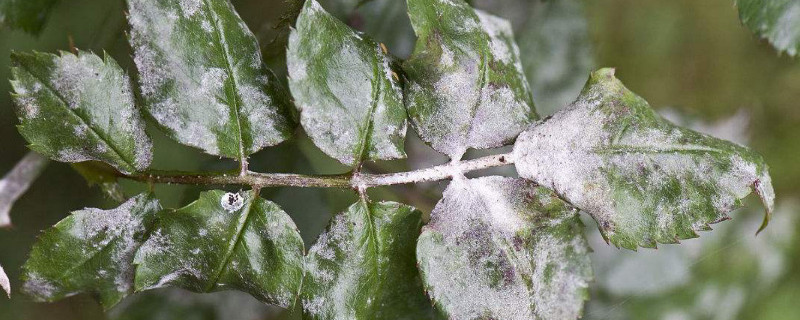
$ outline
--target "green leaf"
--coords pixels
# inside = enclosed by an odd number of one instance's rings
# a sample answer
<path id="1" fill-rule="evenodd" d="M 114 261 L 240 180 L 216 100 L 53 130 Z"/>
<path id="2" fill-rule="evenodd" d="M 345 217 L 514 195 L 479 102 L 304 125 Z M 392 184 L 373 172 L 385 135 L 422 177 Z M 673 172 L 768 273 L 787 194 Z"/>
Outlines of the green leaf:
<path id="1" fill-rule="evenodd" d="M 287 57 L 290 78 L 289 85 L 301 115 L 301 122 L 305 130 L 317 146 L 327 154 L 347 165 L 353 166 L 365 160 L 385 160 L 405 157 L 404 142 L 407 125 L 399 75 L 392 70 L 393 61 L 383 46 L 351 29 L 346 25 L 326 12 L 315 0 L 308 0 L 305 5 L 290 36 Z"/>
<path id="2" fill-rule="evenodd" d="M 593 216 L 607 241 L 624 248 L 655 247 L 657 243 L 677 243 L 679 239 L 695 238 L 698 230 L 710 230 L 709 224 L 729 219 L 727 213 L 740 206 L 742 199 L 754 190 L 758 193 L 767 209 L 763 229 L 773 208 L 774 194 L 767 166 L 760 155 L 742 146 L 676 126 L 657 115 L 642 98 L 630 91 L 614 76 L 614 69 L 602 69 L 593 73 L 582 93 L 569 107 L 523 133 L 515 144 L 514 153 L 519 174 L 554 190 L 577 207 Z"/>
<path id="3" fill-rule="evenodd" d="M 3 268 L 1 264 L 0 267 L 0 288 L 1 288 L 6 292 L 8 297 L 10 298 L 11 290 L 10 282 L 8 277 Z"/>
<path id="4" fill-rule="evenodd" d="M 415 264 L 415 244 L 422 225 L 422 213 L 412 207 L 394 202 L 369 203 L 362 199 L 334 218 L 327 231 L 319 237 L 306 258 L 306 274 L 301 294 L 304 311 L 308 319 L 431 319 L 433 314 L 429 301 L 425 296 Z"/>
<path id="5" fill-rule="evenodd" d="M 238 159 L 243 159 L 262 148 L 282 142 L 291 135 L 294 125 L 291 118 L 288 96 L 273 74 L 263 63 L 256 38 L 247 28 L 228 0 L 166 0 L 162 1 L 130 0 L 128 6 L 131 29 L 130 43 L 134 50 L 134 59 L 139 71 L 142 96 L 147 110 L 167 134 L 181 143 L 202 149 L 206 153 Z"/>
<path id="6" fill-rule="evenodd" d="M 147 231 L 151 225 L 156 214 L 161 208 L 158 200 L 149 195 L 142 194 L 131 199 L 115 209 L 105 210 L 90 208 L 76 211 L 43 233 L 32 249 L 29 260 L 23 265 L 25 283 L 23 290 L 36 299 L 42 301 L 52 301 L 83 292 L 89 292 L 97 296 L 105 309 L 109 309 L 133 291 L 134 268 L 132 263 L 136 251 L 144 240 Z"/>
<path id="7" fill-rule="evenodd" d="M 421 138 L 438 151 L 458 161 L 468 148 L 487 148 L 498 147 L 510 142 L 537 117 L 533 104 L 529 85 L 523 72 L 518 48 L 514 41 L 510 25 L 504 20 L 481 11 L 472 9 L 462 0 L 408 0 L 409 16 L 418 39 L 413 53 L 403 66 L 409 78 L 405 89 L 406 103 L 411 120 Z"/>
<path id="8" fill-rule="evenodd" d="M 791 56 L 795 56 L 800 48 L 800 1 L 794 0 L 736 0 L 740 19 L 749 29 L 760 37 L 766 39 L 780 52 L 786 52 Z"/>
<path id="9" fill-rule="evenodd" d="M 33 52 L 29 53 L 12 53 L 12 94 L 17 106 L 16 111 L 21 123 L 18 128 L 23 137 L 29 142 L 31 149 L 54 160 L 66 162 L 77 162 L 89 160 L 103 161 L 126 173 L 144 170 L 150 165 L 152 144 L 145 132 L 145 125 L 135 105 L 129 78 L 115 61 L 106 54 L 103 59 L 91 53 L 80 52 L 76 55 L 62 52 L 60 56 L 46 53 Z"/>
<path id="10" fill-rule="evenodd" d="M 551 191 L 526 180 L 493 176 L 469 180 L 462 177 L 454 179 L 445 191 L 443 198 L 432 211 L 430 224 L 424 227 L 417 246 L 417 258 L 425 285 L 436 305 L 452 319 L 577 319 L 581 314 L 584 300 L 588 298 L 588 282 L 593 278 L 588 254 L 590 249 L 583 235 L 583 226 L 578 217 L 577 211 L 562 201 Z"/>
<path id="11" fill-rule="evenodd" d="M 48 17 L 53 8 L 60 0 L 3 0 L 0 4 L 0 27 L 5 26 L 25 31 L 34 34 L 39 34 L 43 28 Z"/>
<path id="12" fill-rule="evenodd" d="M 155 231 L 135 256 L 137 291 L 167 286 L 177 286 L 196 292 L 208 292 L 235 289 L 249 293 L 261 301 L 286 307 L 292 304 L 297 294 L 302 277 L 303 243 L 299 233 L 290 217 L 275 204 L 259 197 L 254 192 L 230 193 L 215 190 L 201 193 L 199 199 L 186 207 L 176 210 L 167 210 L 160 213 Z"/>

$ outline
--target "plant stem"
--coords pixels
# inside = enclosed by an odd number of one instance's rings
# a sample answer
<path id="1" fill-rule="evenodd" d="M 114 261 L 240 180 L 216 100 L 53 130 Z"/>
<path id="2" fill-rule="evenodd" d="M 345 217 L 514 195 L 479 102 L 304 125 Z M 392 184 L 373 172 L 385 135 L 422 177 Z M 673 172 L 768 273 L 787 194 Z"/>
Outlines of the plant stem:
<path id="1" fill-rule="evenodd" d="M 138 181 L 154 183 L 205 185 L 248 185 L 254 188 L 273 187 L 301 187 L 365 189 L 371 187 L 434 181 L 448 179 L 455 175 L 483 169 L 513 164 L 514 160 L 510 154 L 498 154 L 471 160 L 450 163 L 423 169 L 405 172 L 381 174 L 373 174 L 359 173 L 336 175 L 309 175 L 278 173 L 261 173 L 248 171 L 247 174 L 242 175 L 237 172 L 209 173 L 163 172 L 153 171 L 147 174 L 129 175 L 118 173 L 118 177 Z"/>

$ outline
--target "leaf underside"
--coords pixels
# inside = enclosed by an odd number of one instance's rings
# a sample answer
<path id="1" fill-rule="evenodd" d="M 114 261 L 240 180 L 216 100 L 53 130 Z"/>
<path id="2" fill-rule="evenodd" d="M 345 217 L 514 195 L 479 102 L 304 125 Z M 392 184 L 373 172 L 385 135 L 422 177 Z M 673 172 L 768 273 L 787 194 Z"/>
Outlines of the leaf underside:
<path id="1" fill-rule="evenodd" d="M 403 65 L 409 80 L 405 87 L 405 98 L 409 116 L 420 137 L 438 151 L 448 155 L 451 159 L 459 160 L 468 148 L 487 148 L 498 147 L 513 141 L 517 135 L 538 117 L 534 109 L 530 89 L 522 68 L 519 51 L 508 22 L 484 12 L 472 8 L 462 0 L 408 0 L 409 16 L 418 39 L 413 54 Z"/>
<path id="2" fill-rule="evenodd" d="M 800 1 L 792 0 L 737 0 L 736 4 L 738 8 L 740 20 L 746 26 L 753 32 L 760 37 L 768 40 L 771 45 L 780 52 L 785 52 L 791 56 L 796 56 L 800 47 Z"/>
<path id="3" fill-rule="evenodd" d="M 614 76 L 614 69 L 602 69 L 593 73 L 578 99 L 565 109 L 520 135 L 514 149 L 518 174 L 554 190 L 578 208 L 593 216 L 607 241 L 624 248 L 655 247 L 657 243 L 677 243 L 679 239 L 695 238 L 698 230 L 710 230 L 709 224 L 729 219 L 727 213 L 740 206 L 742 199 L 755 189 L 767 209 L 766 223 L 773 208 L 774 194 L 767 166 L 761 156 L 742 146 L 676 126 L 657 115 L 642 98 L 630 91 Z"/>
<path id="4" fill-rule="evenodd" d="M 296 30 L 291 31 L 287 56 L 290 88 L 296 104 L 301 113 L 301 122 L 305 130 L 317 146 L 327 154 L 347 165 L 352 166 L 364 160 L 385 160 L 405 157 L 404 142 L 407 125 L 399 74 L 392 70 L 393 60 L 380 44 L 356 32 L 328 13 L 314 0 L 308 0 L 297 21 Z"/>
<path id="5" fill-rule="evenodd" d="M 327 231 L 321 235 L 309 251 L 306 261 L 306 273 L 301 294 L 304 313 L 308 319 L 432 319 L 434 314 L 429 301 L 425 296 L 416 266 L 415 253 L 416 239 L 422 225 L 422 213 L 412 207 L 394 202 L 369 203 L 365 200 L 361 200 L 335 216 Z"/>
<path id="6" fill-rule="evenodd" d="M 587 286 L 592 277 L 588 245 L 583 235 L 583 228 L 575 210 L 562 201 L 551 191 L 526 180 L 493 176 L 468 180 L 454 179 L 431 214 L 431 222 L 424 227 L 417 246 L 417 259 L 426 289 L 438 308 L 448 315 L 450 319 L 577 319 L 581 314 L 584 300 L 588 298 Z"/>
<path id="7" fill-rule="evenodd" d="M 168 0 L 162 1 L 130 0 L 128 6 L 131 29 L 130 40 L 139 74 L 139 81 L 145 108 L 167 134 L 181 143 L 201 149 L 207 153 L 237 159 L 241 159 L 267 146 L 271 146 L 288 139 L 293 128 L 288 97 L 276 78 L 263 62 L 255 36 L 247 28 L 228 0 Z"/>
<path id="8" fill-rule="evenodd" d="M 263 302 L 285 307 L 290 306 L 294 300 L 302 278 L 303 242 L 292 219 L 275 204 L 257 196 L 254 192 L 230 193 L 215 190 L 202 193 L 198 200 L 181 209 L 161 211 L 154 232 L 137 253 L 134 262 L 136 266 L 136 291 L 168 286 L 176 286 L 196 292 L 208 292 L 235 289 L 249 293 Z"/>
<path id="9" fill-rule="evenodd" d="M 88 292 L 98 297 L 104 308 L 109 309 L 133 291 L 133 280 L 134 276 L 133 259 L 157 213 L 161 208 L 156 198 L 142 193 L 114 209 L 106 210 L 91 208 L 76 211 L 43 233 L 33 247 L 28 260 L 23 267 L 24 291 L 35 299 L 41 301 L 53 301 L 83 292 Z"/>
<path id="10" fill-rule="evenodd" d="M 89 160 L 103 161 L 126 173 L 144 170 L 149 166 L 152 156 L 152 144 L 145 132 L 145 124 L 135 105 L 129 78 L 115 61 L 107 55 L 103 59 L 91 53 L 80 52 L 76 55 L 62 52 L 61 56 L 45 53 L 34 52 L 30 53 L 12 53 L 12 96 L 16 104 L 16 113 L 20 120 L 19 131 L 28 142 L 31 149 L 54 160 L 66 162 L 77 162 Z"/>

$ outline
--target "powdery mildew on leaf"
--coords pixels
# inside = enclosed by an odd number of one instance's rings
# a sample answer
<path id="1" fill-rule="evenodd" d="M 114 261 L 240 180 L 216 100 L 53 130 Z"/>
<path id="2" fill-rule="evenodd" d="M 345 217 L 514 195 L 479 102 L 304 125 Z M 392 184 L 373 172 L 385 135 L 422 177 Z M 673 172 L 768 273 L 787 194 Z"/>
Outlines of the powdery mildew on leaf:
<path id="1" fill-rule="evenodd" d="M 290 88 L 298 108 L 301 112 L 301 122 L 305 130 L 317 146 L 327 154 L 347 165 L 354 165 L 366 159 L 383 160 L 406 157 L 403 148 L 407 125 L 399 75 L 392 70 L 393 60 L 380 44 L 354 31 L 328 13 L 314 0 L 308 0 L 297 21 L 296 30 L 291 31 L 287 56 Z"/>
<path id="2" fill-rule="evenodd" d="M 126 173 L 144 170 L 149 166 L 152 156 L 152 144 L 145 132 L 145 124 L 134 103 L 130 79 L 113 59 L 106 55 L 103 59 L 91 53 L 80 52 L 76 55 L 64 52 L 59 56 L 51 54 L 34 52 L 32 53 L 12 53 L 12 95 L 17 107 L 16 111 L 20 121 L 19 131 L 28 142 L 31 149 L 57 161 L 76 162 L 91 160 L 103 161 Z"/>
<path id="3" fill-rule="evenodd" d="M 469 180 L 462 177 L 455 179 L 445 191 L 443 198 L 432 211 L 430 223 L 424 227 L 417 246 L 417 259 L 428 293 L 437 306 L 452 319 L 577 319 L 581 314 L 584 300 L 588 298 L 587 286 L 592 276 L 587 243 L 583 235 L 583 226 L 577 216 L 577 211 L 562 201 L 551 191 L 524 180 L 494 176 Z"/>
<path id="4" fill-rule="evenodd" d="M 10 282 L 9 279 L 2 266 L 0 264 L 0 288 L 1 288 L 6 292 L 8 297 L 10 298 L 11 290 Z"/>
<path id="5" fill-rule="evenodd" d="M 322 234 L 311 248 L 306 259 L 306 273 L 300 297 L 305 315 L 309 319 L 433 319 L 433 311 L 423 289 L 415 263 L 415 249 L 416 239 L 422 225 L 422 213 L 412 207 L 394 202 L 367 203 L 365 199 L 361 200 L 335 216 L 327 231 Z"/>
<path id="6" fill-rule="evenodd" d="M 130 0 L 128 6 L 131 31 L 130 39 L 146 109 L 170 136 L 184 144 L 199 148 L 208 153 L 238 159 L 253 153 L 264 147 L 274 145 L 288 138 L 293 127 L 289 114 L 288 97 L 273 74 L 263 63 L 256 39 L 227 0 L 168 0 L 164 1 Z"/>
<path id="7" fill-rule="evenodd" d="M 256 196 L 252 191 L 238 194 L 237 198 L 243 200 L 243 205 L 232 211 L 227 202 L 232 194 L 217 190 L 202 193 L 198 200 L 181 209 L 160 212 L 158 222 L 153 233 L 137 253 L 134 262 L 137 266 L 136 273 L 136 291 L 169 286 L 177 286 L 196 292 L 209 292 L 235 289 L 249 293 L 263 302 L 288 307 L 294 301 L 302 278 L 303 242 L 297 229 L 290 217 L 275 204 Z"/>
<path id="8" fill-rule="evenodd" d="M 107 309 L 113 306 L 123 298 L 133 292 L 134 270 L 132 262 L 136 251 L 142 243 L 146 232 L 161 207 L 158 200 L 148 195 L 142 194 L 130 199 L 115 209 L 105 210 L 90 208 L 76 211 L 43 233 L 31 251 L 30 257 L 23 267 L 24 291 L 35 299 L 41 301 L 52 301 L 83 292 L 89 292 L 98 296 L 102 305 Z"/>
<path id="9" fill-rule="evenodd" d="M 422 139 L 439 151 L 458 161 L 468 148 L 487 148 L 498 147 L 513 141 L 518 134 L 537 118 L 527 80 L 523 72 L 518 49 L 508 22 L 499 18 L 472 8 L 462 0 L 408 0 L 409 15 L 418 39 L 413 55 L 403 65 L 409 79 L 405 87 L 407 109 L 412 123 Z"/>
<path id="10" fill-rule="evenodd" d="M 676 126 L 657 115 L 642 98 L 629 91 L 614 75 L 614 69 L 602 69 L 593 73 L 582 93 L 568 108 L 533 126 L 519 137 L 514 149 L 519 174 L 555 191 L 596 220 L 605 238 L 617 246 L 634 249 L 638 246 L 655 247 L 657 243 L 675 243 L 680 239 L 695 238 L 698 230 L 710 230 L 709 224 L 729 219 L 727 213 L 741 205 L 741 199 L 753 191 L 759 195 L 767 209 L 766 223 L 773 208 L 774 194 L 767 166 L 761 156 L 742 146 Z"/>
<path id="11" fill-rule="evenodd" d="M 792 0 L 737 0 L 736 4 L 738 8 L 740 19 L 752 32 L 756 33 L 759 37 L 767 39 L 778 51 L 787 53 L 791 56 L 796 56 L 800 47 L 800 1 Z"/>

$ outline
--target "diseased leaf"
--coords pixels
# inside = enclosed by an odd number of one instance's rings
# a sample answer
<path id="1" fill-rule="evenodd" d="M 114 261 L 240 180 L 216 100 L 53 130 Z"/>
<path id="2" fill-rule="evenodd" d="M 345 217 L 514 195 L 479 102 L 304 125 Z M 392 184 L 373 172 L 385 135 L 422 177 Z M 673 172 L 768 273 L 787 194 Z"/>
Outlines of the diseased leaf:
<path id="1" fill-rule="evenodd" d="M 4 0 L 0 2 L 0 27 L 5 26 L 26 31 L 33 34 L 39 34 L 43 28 L 48 17 L 53 8 L 60 0 Z"/>
<path id="2" fill-rule="evenodd" d="M 12 94 L 17 106 L 16 111 L 21 123 L 18 128 L 23 137 L 29 142 L 31 149 L 54 160 L 66 162 L 77 162 L 89 160 L 103 161 L 126 173 L 144 170 L 149 166 L 152 156 L 152 144 L 145 132 L 145 125 L 135 105 L 129 78 L 115 61 L 106 54 L 103 59 L 91 53 L 80 52 L 76 55 L 62 52 L 60 56 L 46 53 L 33 52 L 29 53 L 12 53 Z"/>
<path id="3" fill-rule="evenodd" d="M 255 36 L 247 28 L 228 0 L 129 0 L 128 5 L 131 30 L 130 43 L 134 50 L 134 59 L 140 74 L 139 80 L 146 109 L 167 134 L 181 143 L 201 149 L 207 153 L 237 159 L 242 159 L 266 146 L 272 146 L 290 137 L 293 127 L 287 93 L 263 62 Z"/>
<path id="4" fill-rule="evenodd" d="M 485 148 L 498 147 L 510 142 L 537 117 L 533 104 L 529 85 L 523 72 L 518 49 L 508 22 L 484 12 L 473 9 L 462 0 L 408 0 L 409 16 L 418 39 L 412 56 L 403 65 L 408 77 L 408 82 L 405 87 L 406 104 L 410 118 L 421 138 L 439 151 L 458 161 L 468 148 Z"/>
<path id="5" fill-rule="evenodd" d="M 11 226 L 10 212 L 13 205 L 28 189 L 33 182 L 38 178 L 42 171 L 46 168 L 49 161 L 40 155 L 30 150 L 0 181 L 0 228 Z"/>
<path id="6" fill-rule="evenodd" d="M 477 7 L 508 19 L 513 27 L 518 46 L 523 58 L 521 62 L 526 76 L 530 84 L 538 113 L 542 116 L 549 115 L 571 103 L 581 90 L 593 66 L 592 49 L 584 7 L 584 2 L 580 0 L 561 0 L 557 1 L 537 0 L 513 0 L 509 1 L 477 0 L 472 3 Z"/>
<path id="7" fill-rule="evenodd" d="M 142 243 L 157 213 L 161 208 L 158 200 L 149 195 L 141 194 L 131 199 L 115 209 L 105 210 L 90 208 L 76 211 L 43 233 L 32 249 L 30 257 L 23 267 L 24 291 L 39 301 L 52 301 L 83 292 L 89 292 L 98 297 L 104 308 L 109 309 L 133 291 L 134 271 L 132 262 L 136 251 Z"/>
<path id="8" fill-rule="evenodd" d="M 657 115 L 642 98 L 630 91 L 614 76 L 614 69 L 602 69 L 592 74 L 580 97 L 567 108 L 549 119 L 535 125 L 521 135 L 513 149 L 519 174 L 555 191 L 596 220 L 605 238 L 613 244 L 626 248 L 655 247 L 657 243 L 676 243 L 680 239 L 695 238 L 698 230 L 710 230 L 709 224 L 729 219 L 727 213 L 741 205 L 741 200 L 755 189 L 767 208 L 764 227 L 773 208 L 774 194 L 767 166 L 761 156 L 742 146 L 676 126 Z"/>
<path id="9" fill-rule="evenodd" d="M 305 5 L 290 36 L 287 56 L 290 88 L 301 113 L 301 122 L 306 132 L 321 150 L 344 164 L 352 166 L 360 163 L 364 160 L 385 160 L 405 157 L 404 144 L 406 129 L 406 116 L 399 75 L 392 70 L 393 61 L 383 46 L 351 29 L 346 25 L 326 12 L 315 0 L 308 0 Z"/>
<path id="10" fill-rule="evenodd" d="M 186 207 L 176 210 L 168 210 L 161 212 L 155 230 L 136 255 L 136 291 L 167 286 L 177 286 L 196 292 L 208 292 L 234 289 L 246 292 L 264 302 L 286 307 L 294 301 L 302 278 L 303 242 L 297 229 L 289 216 L 275 204 L 259 197 L 254 192 L 230 193 L 215 190 L 201 193 L 199 199 Z"/>
<path id="11" fill-rule="evenodd" d="M 422 225 L 422 213 L 412 207 L 394 202 L 369 203 L 362 199 L 334 218 L 327 231 L 319 237 L 306 258 L 306 276 L 304 280 L 301 295 L 304 312 L 307 319 L 431 319 L 434 315 L 429 301 L 425 296 L 415 264 L 415 244 Z"/>
<path id="12" fill-rule="evenodd" d="M 445 191 L 443 198 L 432 211 L 430 223 L 424 227 L 417 246 L 417 257 L 423 280 L 433 302 L 452 319 L 575 319 L 579 317 L 588 294 L 587 288 L 592 276 L 588 246 L 583 234 L 583 227 L 575 210 L 562 201 L 551 191 L 526 180 L 493 176 L 469 180 L 462 177 L 454 179 Z"/>
<path id="13" fill-rule="evenodd" d="M 1 288 L 6 292 L 8 297 L 10 298 L 11 290 L 10 282 L 8 277 L 3 268 L 1 264 L 0 267 L 0 288 Z"/>
<path id="14" fill-rule="evenodd" d="M 740 19 L 744 25 L 760 37 L 766 39 L 780 52 L 785 52 L 794 57 L 800 49 L 800 1 L 794 0 L 736 0 Z"/>

